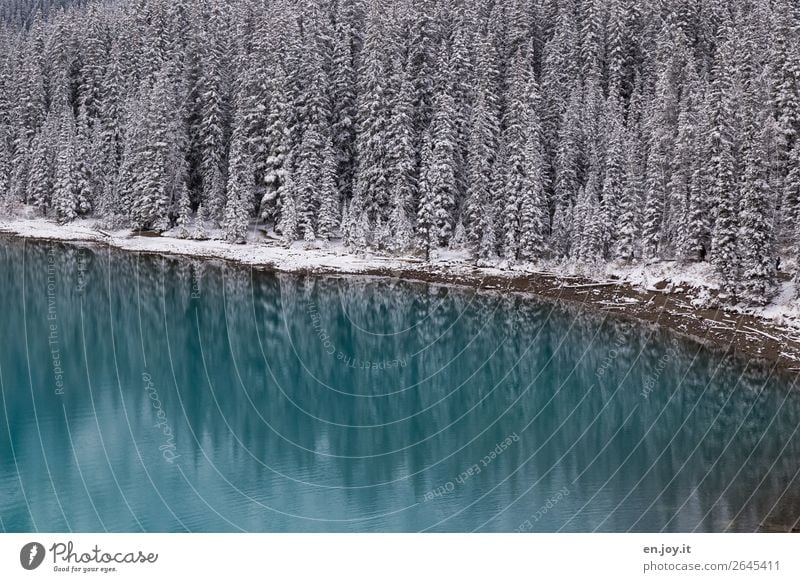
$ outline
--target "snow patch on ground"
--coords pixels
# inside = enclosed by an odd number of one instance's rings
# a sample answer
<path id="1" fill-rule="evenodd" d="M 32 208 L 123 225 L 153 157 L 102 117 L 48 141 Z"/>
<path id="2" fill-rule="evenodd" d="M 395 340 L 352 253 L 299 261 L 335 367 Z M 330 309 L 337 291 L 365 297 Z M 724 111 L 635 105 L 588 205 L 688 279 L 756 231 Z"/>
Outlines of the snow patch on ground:
<path id="1" fill-rule="evenodd" d="M 625 265 L 627 264 L 612 263 L 607 266 L 606 272 L 608 276 L 615 276 L 637 288 L 653 291 L 664 291 L 663 287 L 657 289 L 656 284 L 662 283 L 666 284 L 666 290 L 676 290 L 681 287 L 685 289 L 719 289 L 719 281 L 711 266 L 707 263 L 680 264 L 666 261 L 657 263 Z"/>

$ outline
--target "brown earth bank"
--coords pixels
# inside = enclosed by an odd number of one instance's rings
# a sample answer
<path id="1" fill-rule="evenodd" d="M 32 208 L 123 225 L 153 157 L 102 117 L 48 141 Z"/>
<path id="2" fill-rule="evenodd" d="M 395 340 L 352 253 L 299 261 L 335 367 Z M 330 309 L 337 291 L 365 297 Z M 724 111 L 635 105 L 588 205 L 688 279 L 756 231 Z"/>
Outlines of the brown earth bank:
<path id="1" fill-rule="evenodd" d="M 384 277 L 435 284 L 454 285 L 488 290 L 532 295 L 542 299 L 579 305 L 610 317 L 631 319 L 656 324 L 701 343 L 707 348 L 733 355 L 765 361 L 787 372 L 800 372 L 800 331 L 775 325 L 768 320 L 718 307 L 714 308 L 700 308 L 691 304 L 693 289 L 685 287 L 676 293 L 664 282 L 655 286 L 664 290 L 646 291 L 621 281 L 596 281 L 583 277 L 543 272 L 525 273 L 492 269 L 488 272 L 481 268 L 460 263 L 454 266 L 443 266 L 408 260 L 403 267 L 378 267 L 348 271 L 347 266 L 306 268 L 287 271 L 301 275 L 343 275 Z M 230 258 L 180 252 L 137 250 L 138 254 L 185 257 L 202 260 L 219 260 L 240 266 L 278 271 L 284 270 L 272 263 L 244 264 Z M 77 243 L 116 248 L 113 244 L 99 240 L 86 241 L 79 238 L 26 236 L 0 231 L 0 237 L 23 238 L 72 244 Z"/>

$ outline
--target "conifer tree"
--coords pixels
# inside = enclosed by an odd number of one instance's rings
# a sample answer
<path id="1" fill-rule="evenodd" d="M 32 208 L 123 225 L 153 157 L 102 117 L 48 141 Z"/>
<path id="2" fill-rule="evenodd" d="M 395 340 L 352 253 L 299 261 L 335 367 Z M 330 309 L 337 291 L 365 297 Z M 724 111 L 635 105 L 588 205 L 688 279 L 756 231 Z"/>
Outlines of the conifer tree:
<path id="1" fill-rule="evenodd" d="M 580 115 L 580 89 L 576 83 L 572 87 L 568 105 L 562 116 L 555 156 L 555 201 L 565 207 L 573 203 L 576 199 L 579 185 L 578 178 L 579 150 Z"/>
<path id="2" fill-rule="evenodd" d="M 542 127 L 537 111 L 539 104 L 539 89 L 532 66 L 530 50 L 519 49 L 512 74 L 512 84 L 507 116 L 507 125 L 503 135 L 506 148 L 506 170 L 505 187 L 503 191 L 504 205 L 503 209 L 504 255 L 507 260 L 529 259 L 542 255 L 548 220 L 547 203 L 544 190 L 544 162 L 542 150 Z"/>
<path id="3" fill-rule="evenodd" d="M 385 26 L 376 5 L 369 14 L 359 76 L 359 93 L 357 101 L 357 128 L 356 143 L 357 163 L 354 188 L 354 196 L 358 201 L 359 212 L 367 212 L 369 222 L 374 222 L 378 217 L 382 217 L 386 209 L 380 207 L 380 201 L 385 195 L 388 185 L 386 150 L 388 141 L 386 137 L 390 113 L 389 102 L 389 64 L 382 38 Z"/>
<path id="4" fill-rule="evenodd" d="M 188 190 L 184 189 L 180 194 L 178 202 L 176 225 L 178 228 L 178 234 L 179 238 L 190 238 L 189 225 L 191 209 Z"/>
<path id="5" fill-rule="evenodd" d="M 330 137 L 326 137 L 324 146 L 322 150 L 322 158 L 319 182 L 320 198 L 320 206 L 317 225 L 317 235 L 326 242 L 335 237 L 341 221 L 341 209 L 340 192 L 336 183 L 336 171 L 339 160 Z"/>
<path id="6" fill-rule="evenodd" d="M 436 190 L 437 178 L 435 168 L 436 161 L 433 146 L 433 137 L 430 133 L 425 142 L 422 153 L 422 171 L 420 179 L 420 194 L 417 212 L 417 226 L 416 230 L 418 241 L 418 247 L 424 254 L 426 261 L 430 258 L 431 250 L 436 247 L 438 241 L 436 229 Z"/>
<path id="7" fill-rule="evenodd" d="M 295 184 L 293 171 L 287 171 L 284 176 L 283 190 L 281 200 L 281 213 L 277 228 L 285 245 L 289 246 L 298 240 L 300 231 L 300 220 L 297 205 L 297 190 Z M 287 167 L 291 168 L 293 164 L 290 156 L 287 160 Z"/>
<path id="8" fill-rule="evenodd" d="M 499 128 L 489 77 L 483 72 L 477 91 L 476 103 L 472 109 L 467 156 L 467 180 L 466 197 L 463 214 L 463 222 L 466 233 L 466 240 L 474 257 L 482 255 L 483 230 L 487 225 L 484 211 L 492 199 L 490 188 L 493 182 L 493 166 Z M 493 233 L 490 240 L 494 241 Z"/>
<path id="9" fill-rule="evenodd" d="M 560 203 L 556 203 L 556 205 L 552 220 L 552 224 L 549 245 L 553 256 L 558 259 L 562 259 L 568 256 L 571 249 L 572 227 L 572 221 L 573 215 L 571 207 L 565 207 Z"/>
<path id="10" fill-rule="evenodd" d="M 223 227 L 227 241 L 234 243 L 246 243 L 249 216 L 250 202 L 254 188 L 255 174 L 250 155 L 247 149 L 247 143 L 242 125 L 243 120 L 237 117 L 238 122 L 234 129 L 229 160 L 229 174 L 227 198 L 224 212 Z"/>
<path id="11" fill-rule="evenodd" d="M 211 220 L 216 222 L 220 221 L 225 202 L 225 185 L 226 141 L 229 130 L 229 100 L 230 80 L 226 62 L 228 58 L 228 27 L 224 3 L 212 2 L 208 20 L 203 30 L 204 34 L 200 59 L 202 65 L 199 83 L 200 87 L 201 113 L 203 192 L 204 201 Z"/>
<path id="12" fill-rule="evenodd" d="M 438 246 L 447 246 L 454 227 L 454 212 L 457 199 L 457 179 L 456 129 L 453 120 L 453 101 L 449 94 L 445 93 L 439 97 L 430 130 L 432 155 L 427 160 L 423 159 L 423 171 L 426 175 L 426 184 L 434 216 L 432 242 Z"/>
<path id="13" fill-rule="evenodd" d="M 671 235 L 675 240 L 677 258 L 686 261 L 698 261 L 705 256 L 710 230 L 707 203 L 702 181 L 703 173 L 703 131 L 707 126 L 704 105 L 699 92 L 699 82 L 691 60 L 689 64 L 687 85 L 684 89 L 678 116 L 678 129 L 672 179 L 669 184 L 674 202 L 671 221 L 674 226 Z"/>
<path id="14" fill-rule="evenodd" d="M 52 118 L 49 118 L 44 130 L 39 133 L 34 137 L 31 148 L 30 165 L 26 195 L 28 203 L 36 208 L 42 215 L 46 215 L 52 204 L 51 198 L 53 187 L 53 172 L 52 153 L 48 145 L 48 135 L 58 131 L 58 127 L 52 123 Z"/>
<path id="15" fill-rule="evenodd" d="M 76 195 L 77 188 L 75 167 L 76 163 L 75 156 L 75 121 L 70 112 L 66 112 L 62 115 L 59 126 L 57 145 L 57 153 L 55 159 L 55 175 L 53 191 L 53 208 L 57 220 L 61 223 L 66 223 L 76 219 L 78 212 L 78 203 Z"/>
<path id="16" fill-rule="evenodd" d="M 288 79 L 281 64 L 277 64 L 272 71 L 271 90 L 266 125 L 266 136 L 265 140 L 266 154 L 265 167 L 263 171 L 264 181 L 264 194 L 260 204 L 260 214 L 263 221 L 272 218 L 280 203 L 286 175 L 289 170 L 287 163 L 287 157 L 290 148 L 288 124 L 289 114 Z"/>
<path id="17" fill-rule="evenodd" d="M 785 180 L 782 194 L 783 198 L 783 202 L 782 207 L 785 220 L 796 229 L 800 215 L 798 211 L 800 208 L 800 143 L 796 143 L 789 154 L 789 171 Z M 795 237 L 794 240 L 796 244 L 800 240 Z"/>
<path id="18" fill-rule="evenodd" d="M 602 259 L 602 215 L 600 211 L 598 176 L 597 166 L 598 161 L 590 161 L 589 173 L 586 185 L 582 192 L 582 198 L 579 202 L 576 211 L 575 222 L 573 230 L 573 236 L 575 241 L 575 258 L 584 265 L 591 266 Z"/>
<path id="19" fill-rule="evenodd" d="M 601 207 L 603 222 L 602 227 L 602 251 L 604 256 L 610 255 L 613 247 L 617 244 L 622 212 L 622 202 L 626 171 L 625 164 L 625 137 L 622 113 L 622 103 L 618 97 L 609 97 L 605 102 L 604 153 L 604 176 L 601 193 Z"/>
<path id="20" fill-rule="evenodd" d="M 728 22 L 726 26 L 725 44 L 720 48 L 720 54 L 714 66 L 709 92 L 710 122 L 713 130 L 709 133 L 707 150 L 710 157 L 707 180 L 710 196 L 716 210 L 711 243 L 711 259 L 723 281 L 723 291 L 735 295 L 735 288 L 740 270 L 737 241 L 738 226 L 738 209 L 736 204 L 739 194 L 736 167 L 736 128 L 734 123 L 735 99 L 734 65 L 732 59 L 735 34 L 732 23 Z"/>
<path id="21" fill-rule="evenodd" d="M 615 258 L 630 262 L 635 258 L 639 239 L 642 196 L 643 189 L 641 175 L 641 166 L 639 156 L 640 142 L 636 138 L 636 132 L 634 128 L 630 128 L 626 133 L 625 177 L 621 193 L 619 225 L 619 236 L 616 247 Z"/>
<path id="22" fill-rule="evenodd" d="M 761 123 L 751 127 L 748 138 L 747 154 L 743 179 L 738 238 L 738 252 L 741 262 L 741 296 L 751 303 L 766 304 L 775 292 L 776 272 L 774 228 L 769 203 L 773 198 L 769 181 L 769 159 L 764 145 L 766 121 L 762 118 Z"/>
<path id="23" fill-rule="evenodd" d="M 393 251 L 406 251 L 411 244 L 413 233 L 411 218 L 416 200 L 417 179 L 416 172 L 416 155 L 414 151 L 413 103 L 414 95 L 414 87 L 407 71 L 398 65 L 400 81 L 400 90 L 396 93 L 392 108 L 391 116 L 387 133 L 390 147 L 387 152 L 389 195 L 391 214 L 387 223 L 394 238 Z"/>
<path id="24" fill-rule="evenodd" d="M 773 11 L 774 25 L 772 33 L 771 59 L 772 63 L 772 96 L 779 135 L 777 169 L 782 178 L 790 171 L 789 155 L 800 135 L 800 55 L 798 51 L 800 44 L 796 15 L 792 15 L 789 0 L 775 0 Z"/>
<path id="25" fill-rule="evenodd" d="M 11 186 L 11 175 L 12 171 L 11 162 L 10 143 L 7 127 L 0 123 L 0 212 L 7 209 L 13 204 L 10 194 Z"/>
<path id="26" fill-rule="evenodd" d="M 130 217 L 134 226 L 139 230 L 150 229 L 160 232 L 168 229 L 169 223 L 168 211 L 172 205 L 172 194 L 173 174 L 179 168 L 170 154 L 174 152 L 170 143 L 175 136 L 174 120 L 164 117 L 161 112 L 171 107 L 173 96 L 172 87 L 166 74 L 166 69 L 162 69 L 157 75 L 151 90 L 145 82 L 140 95 L 150 95 L 144 113 L 139 122 L 142 126 L 131 134 L 136 140 L 132 145 L 132 187 L 135 194 L 130 210 Z"/>
<path id="27" fill-rule="evenodd" d="M 352 5 L 349 16 L 345 11 L 348 3 L 342 2 L 339 6 L 338 20 L 334 39 L 331 87 L 331 99 L 333 106 L 332 140 L 337 163 L 338 188 L 340 197 L 347 200 L 352 194 L 355 160 L 356 96 L 356 85 L 355 62 L 358 43 L 355 23 L 349 20 L 352 15 Z"/>

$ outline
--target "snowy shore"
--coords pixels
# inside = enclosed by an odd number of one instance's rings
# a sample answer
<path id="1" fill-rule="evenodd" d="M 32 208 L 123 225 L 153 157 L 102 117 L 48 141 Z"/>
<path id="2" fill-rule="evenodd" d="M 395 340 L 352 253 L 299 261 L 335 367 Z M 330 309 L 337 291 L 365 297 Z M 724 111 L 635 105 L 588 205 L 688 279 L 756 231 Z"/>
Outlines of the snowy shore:
<path id="1" fill-rule="evenodd" d="M 427 262 L 415 257 L 399 257 L 369 253 L 362 255 L 351 254 L 342 244 L 316 245 L 296 244 L 289 248 L 259 232 L 252 231 L 249 244 L 232 244 L 219 240 L 180 239 L 170 234 L 151 236 L 126 230 L 103 231 L 94 220 L 80 220 L 63 226 L 42 218 L 0 218 L 0 233 L 33 239 L 96 243 L 127 251 L 224 260 L 286 272 L 378 275 L 529 293 L 553 299 L 575 301 L 618 316 L 626 316 L 663 325 L 715 347 L 776 361 L 784 368 L 800 371 L 800 309 L 795 283 L 787 279 L 782 284 L 780 293 L 767 306 L 755 308 L 731 307 L 717 300 L 718 284 L 709 266 L 704 264 L 681 266 L 668 262 L 645 265 L 606 265 L 591 273 L 577 272 L 567 266 L 557 264 L 476 266 L 464 252 L 446 251 L 437 253 Z"/>

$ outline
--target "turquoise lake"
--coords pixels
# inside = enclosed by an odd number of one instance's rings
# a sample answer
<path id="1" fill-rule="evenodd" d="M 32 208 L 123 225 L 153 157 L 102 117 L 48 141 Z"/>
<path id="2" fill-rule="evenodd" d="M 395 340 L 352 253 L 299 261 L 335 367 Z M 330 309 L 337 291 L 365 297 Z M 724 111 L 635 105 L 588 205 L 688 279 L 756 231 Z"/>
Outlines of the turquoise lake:
<path id="1" fill-rule="evenodd" d="M 660 329 L 571 305 L 546 302 L 523 296 L 378 278 L 281 274 L 226 264 L 119 252 L 110 249 L 0 238 L 0 532 L 428 531 L 489 532 L 758 531 L 799 519 L 798 473 L 800 469 L 800 399 L 792 376 L 764 363 L 733 357 Z"/>

